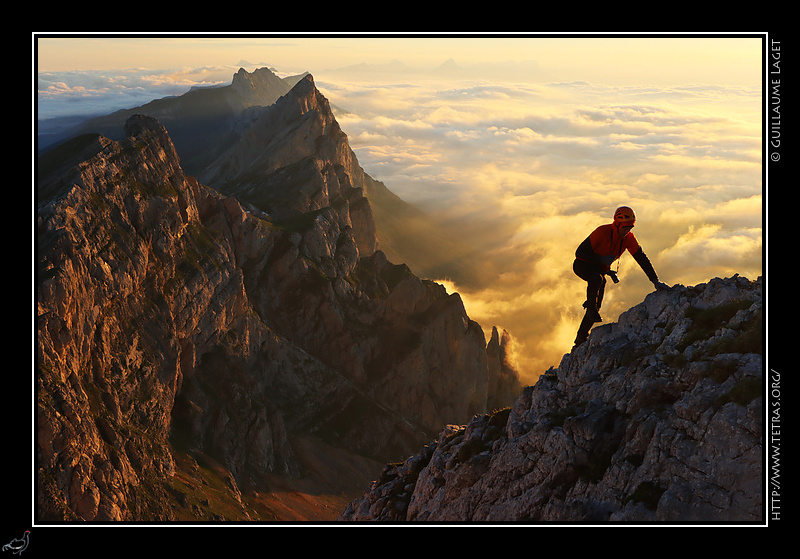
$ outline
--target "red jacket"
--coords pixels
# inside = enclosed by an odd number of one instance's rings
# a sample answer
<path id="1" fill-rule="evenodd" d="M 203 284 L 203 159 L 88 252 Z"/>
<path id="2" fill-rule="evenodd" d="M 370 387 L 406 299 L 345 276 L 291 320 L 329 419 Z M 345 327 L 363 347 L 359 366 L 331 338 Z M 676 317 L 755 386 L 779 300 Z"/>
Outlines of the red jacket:
<path id="1" fill-rule="evenodd" d="M 612 262 L 617 260 L 625 250 L 629 251 L 651 281 L 657 281 L 658 277 L 649 260 L 646 256 L 634 235 L 630 232 L 621 238 L 617 228 L 613 223 L 597 227 L 581 244 L 576 251 L 576 258 L 596 265 L 602 273 L 608 272 Z M 609 256 L 613 258 L 603 258 Z"/>
<path id="2" fill-rule="evenodd" d="M 632 231 L 623 237 L 620 237 L 617 227 L 613 224 L 608 224 L 597 227 L 588 237 L 591 245 L 592 250 L 596 255 L 601 257 L 608 256 L 614 256 L 612 262 L 618 259 L 626 249 L 633 255 L 639 250 L 640 246 Z M 604 265 L 604 270 L 610 269 L 610 262 Z"/>

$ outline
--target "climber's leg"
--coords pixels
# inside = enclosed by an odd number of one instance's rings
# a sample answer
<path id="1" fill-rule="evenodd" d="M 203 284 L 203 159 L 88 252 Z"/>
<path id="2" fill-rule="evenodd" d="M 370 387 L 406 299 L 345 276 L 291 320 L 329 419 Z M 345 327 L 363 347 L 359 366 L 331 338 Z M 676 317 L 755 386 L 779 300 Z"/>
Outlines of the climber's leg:
<path id="1" fill-rule="evenodd" d="M 576 259 L 573 265 L 573 270 L 576 275 L 587 282 L 586 301 L 582 304 L 586 311 L 578 330 L 575 341 L 575 347 L 584 342 L 588 337 L 589 331 L 594 323 L 603 321 L 599 313 L 599 309 L 603 299 L 605 283 L 605 276 L 594 266 L 587 262 Z"/>

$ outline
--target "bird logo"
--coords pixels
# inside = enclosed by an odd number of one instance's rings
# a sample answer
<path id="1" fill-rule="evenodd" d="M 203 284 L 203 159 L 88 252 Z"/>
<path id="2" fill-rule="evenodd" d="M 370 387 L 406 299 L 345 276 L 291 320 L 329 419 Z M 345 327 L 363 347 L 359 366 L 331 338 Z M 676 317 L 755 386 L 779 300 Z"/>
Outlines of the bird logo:
<path id="1" fill-rule="evenodd" d="M 3 546 L 3 551 L 10 551 L 15 554 L 19 555 L 26 549 L 29 543 L 29 537 L 30 531 L 26 530 L 22 538 L 16 538 L 11 541 Z"/>

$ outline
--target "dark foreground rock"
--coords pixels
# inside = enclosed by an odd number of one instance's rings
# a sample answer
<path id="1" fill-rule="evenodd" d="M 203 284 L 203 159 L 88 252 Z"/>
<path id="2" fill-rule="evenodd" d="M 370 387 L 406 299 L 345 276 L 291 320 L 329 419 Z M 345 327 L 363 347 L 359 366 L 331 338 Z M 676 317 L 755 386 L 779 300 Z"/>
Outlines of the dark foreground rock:
<path id="1" fill-rule="evenodd" d="M 347 507 L 340 521 L 561 521 L 600 522 L 757 521 L 762 519 L 763 441 L 763 323 L 762 282 L 735 276 L 692 287 L 676 286 L 671 291 L 655 292 L 620 317 L 618 322 L 594 328 L 588 341 L 563 357 L 560 365 L 545 372 L 534 386 L 527 387 L 511 408 L 475 416 L 466 426 L 447 426 L 436 441 L 402 463 L 388 465 L 366 493 Z"/>

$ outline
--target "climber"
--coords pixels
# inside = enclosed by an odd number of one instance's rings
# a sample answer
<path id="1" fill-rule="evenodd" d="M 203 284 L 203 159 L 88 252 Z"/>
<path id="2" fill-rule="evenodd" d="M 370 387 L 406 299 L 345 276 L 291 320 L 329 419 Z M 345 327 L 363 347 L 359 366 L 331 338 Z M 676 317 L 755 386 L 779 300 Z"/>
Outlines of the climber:
<path id="1" fill-rule="evenodd" d="M 611 271 L 611 264 L 619 258 L 625 250 L 628 250 L 658 291 L 669 287 L 660 281 L 651 263 L 631 231 L 635 223 L 635 213 L 630 207 L 622 206 L 616 209 L 612 223 L 597 227 L 577 248 L 573 269 L 576 275 L 587 282 L 587 298 L 583 305 L 586 311 L 578 331 L 574 346 L 580 345 L 588 338 L 589 330 L 593 323 L 602 321 L 599 312 L 603 297 L 606 281 L 605 276 L 609 275 L 615 283 L 619 281 L 615 271 Z"/>

